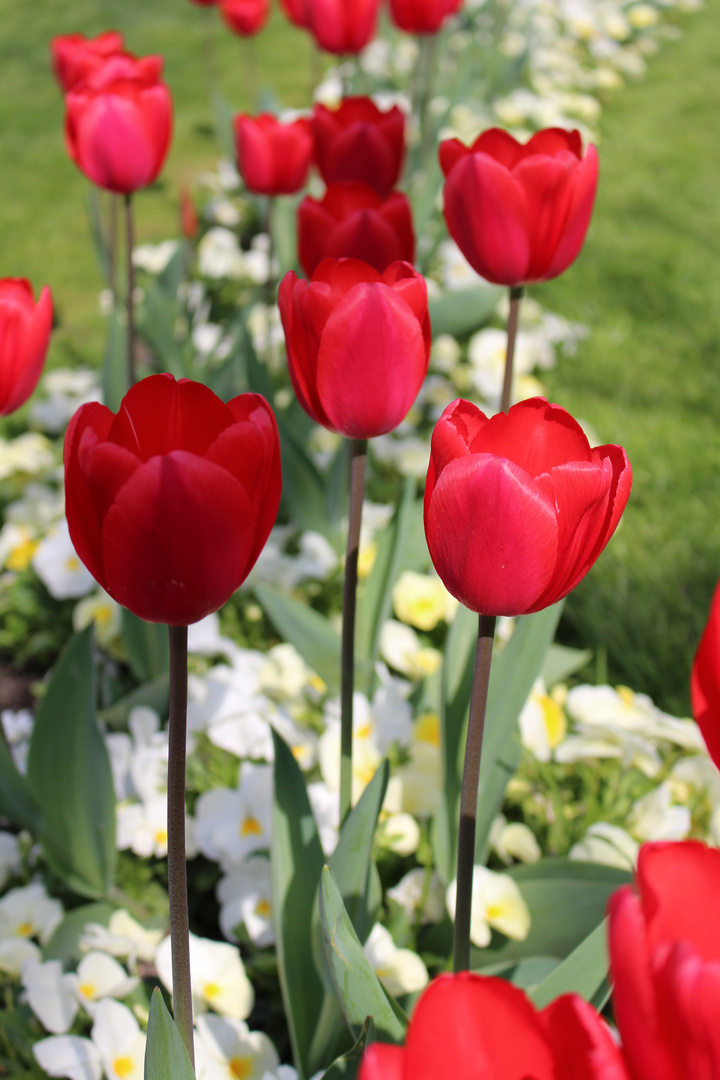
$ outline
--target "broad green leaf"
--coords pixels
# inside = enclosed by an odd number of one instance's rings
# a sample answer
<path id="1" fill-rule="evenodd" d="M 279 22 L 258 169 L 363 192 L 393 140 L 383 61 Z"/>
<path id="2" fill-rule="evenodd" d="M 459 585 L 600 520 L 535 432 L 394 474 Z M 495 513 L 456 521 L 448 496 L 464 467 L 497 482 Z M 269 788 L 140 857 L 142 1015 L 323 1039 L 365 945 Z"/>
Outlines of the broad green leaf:
<path id="1" fill-rule="evenodd" d="M 322 1080 L 355 1080 L 365 1049 L 377 1040 L 375 1026 L 372 1017 L 367 1017 L 359 1037 L 351 1049 L 336 1059 L 323 1075 Z"/>
<path id="2" fill-rule="evenodd" d="M 301 200 L 301 196 L 292 197 L 275 198 L 272 213 L 272 228 L 276 259 L 278 264 L 278 280 L 281 280 L 287 271 L 296 270 L 298 265 L 297 252 L 297 209 Z"/>
<path id="3" fill-rule="evenodd" d="M 434 337 L 445 333 L 461 338 L 479 328 L 491 315 L 502 295 L 502 287 L 485 284 L 461 290 L 446 293 L 429 301 L 429 312 Z"/>
<path id="4" fill-rule="evenodd" d="M 280 438 L 283 482 L 283 499 L 288 508 L 292 520 L 302 529 L 326 533 L 327 526 L 325 480 L 295 434 L 282 423 L 282 417 L 278 416 L 278 425 Z"/>
<path id="5" fill-rule="evenodd" d="M 144 1080 L 195 1080 L 195 1074 L 181 1036 L 166 1006 L 160 988 L 156 987 L 151 998 L 144 1068 Z"/>
<path id="6" fill-rule="evenodd" d="M 169 648 L 168 629 L 165 625 L 146 622 L 126 609 L 122 609 L 122 633 L 130 665 L 134 675 L 142 683 L 147 682 L 168 672 L 169 668 Z"/>
<path id="7" fill-rule="evenodd" d="M 109 192 L 109 196 L 90 185 L 87 197 L 87 208 L 91 234 L 97 258 L 104 278 L 109 284 L 111 279 L 111 260 L 107 236 L 110 230 L 110 221 L 111 215 L 115 215 L 117 228 L 121 211 L 121 197 Z"/>
<path id="8" fill-rule="evenodd" d="M 125 728 L 129 715 L 133 708 L 144 706 L 154 709 L 160 717 L 168 716 L 169 700 L 169 675 L 167 672 L 138 687 L 106 709 L 100 710 L 99 715 L 104 724 L 113 729 Z"/>
<path id="9" fill-rule="evenodd" d="M 126 341 L 127 336 L 125 323 L 121 321 L 120 309 L 116 307 L 110 314 L 108 318 L 107 335 L 102 372 L 102 383 L 103 401 L 111 411 L 117 412 L 123 398 L 129 387 L 128 381 Z"/>
<path id="10" fill-rule="evenodd" d="M 107 927 L 115 906 L 105 902 L 94 902 L 74 909 L 65 916 L 54 932 L 48 943 L 43 947 L 43 955 L 46 960 L 60 959 L 65 967 L 76 965 L 83 955 L 80 945 L 80 939 L 88 923 L 95 923 Z"/>
<path id="11" fill-rule="evenodd" d="M 331 694 L 338 694 L 340 690 L 340 636 L 329 621 L 314 609 L 267 584 L 259 583 L 254 585 L 255 595 L 281 637 L 295 647 L 306 662 L 325 682 Z"/>
<path id="12" fill-rule="evenodd" d="M 603 920 L 570 954 L 559 966 L 530 991 L 530 997 L 538 1008 L 543 1008 L 557 997 L 567 993 L 576 993 L 590 1003 L 606 981 L 609 967 L 607 948 L 607 920 Z"/>
<path id="13" fill-rule="evenodd" d="M 272 903 L 277 942 L 276 948 L 280 982 L 296 1067 L 302 1080 L 307 1080 L 310 1049 L 322 1009 L 324 993 L 321 979 L 313 961 L 311 931 L 314 902 L 324 858 L 308 797 L 304 777 L 288 746 L 277 733 L 273 732 L 274 754 L 274 792 L 271 852 L 271 877 Z"/>
<path id="14" fill-rule="evenodd" d="M 112 772 L 105 744 L 95 719 L 95 683 L 91 627 L 72 637 L 53 670 L 47 690 L 39 706 L 29 751 L 27 781 L 43 815 L 43 828 L 39 837 L 51 867 L 72 890 L 92 898 L 106 897 L 112 883 L 116 856 L 115 843 L 115 803 Z"/>
<path id="15" fill-rule="evenodd" d="M 546 687 L 551 688 L 559 682 L 563 682 L 572 675 L 579 671 L 589 663 L 593 656 L 593 652 L 589 649 L 583 650 L 575 649 L 552 643 L 546 655 L 542 670 L 542 677 Z"/>
<path id="16" fill-rule="evenodd" d="M 183 345 L 176 339 L 175 329 L 180 312 L 180 308 L 176 293 L 172 295 L 157 283 L 148 289 L 142 307 L 138 312 L 138 330 L 156 357 L 157 365 L 161 370 L 170 372 L 177 378 L 182 378 L 188 374 L 185 363 Z"/>
<path id="17" fill-rule="evenodd" d="M 554 957 L 533 956 L 523 959 L 490 965 L 482 968 L 482 974 L 500 977 L 523 989 L 530 991 L 542 983 L 556 969 L 560 966 L 561 961 Z"/>
<path id="18" fill-rule="evenodd" d="M 25 778 L 17 769 L 2 731 L 0 731 L 0 816 L 5 817 L 15 825 L 28 829 L 35 837 L 39 834 L 42 824 L 41 812 Z"/>
<path id="19" fill-rule="evenodd" d="M 346 1020 L 353 1034 L 357 1039 L 367 1016 L 373 1017 L 379 1041 L 395 1043 L 403 1042 L 407 1022 L 400 1019 L 403 1015 L 399 1006 L 382 987 L 365 954 L 342 902 L 342 898 L 329 868 L 325 867 L 322 872 L 320 899 L 320 914 L 327 959 Z"/>

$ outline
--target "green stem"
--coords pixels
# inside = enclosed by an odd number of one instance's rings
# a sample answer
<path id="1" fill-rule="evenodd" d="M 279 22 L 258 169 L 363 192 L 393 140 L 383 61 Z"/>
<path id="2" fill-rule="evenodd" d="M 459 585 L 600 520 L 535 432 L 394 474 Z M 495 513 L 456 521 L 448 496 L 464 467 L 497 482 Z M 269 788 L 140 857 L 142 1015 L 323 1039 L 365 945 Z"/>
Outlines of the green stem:
<path id="1" fill-rule="evenodd" d="M 169 746 L 167 804 L 168 865 L 168 883 L 172 953 L 173 1001 L 174 1018 L 191 1062 L 194 1066 L 192 993 L 190 971 L 189 926 L 185 842 L 185 782 L 187 714 L 187 626 L 169 626 L 170 669 Z"/>
<path id="2" fill-rule="evenodd" d="M 112 294 L 113 312 L 116 310 L 118 298 L 117 277 L 117 268 L 116 264 L 117 254 L 118 210 L 119 199 L 115 193 L 110 192 L 108 244 L 108 266 L 109 286 Z"/>
<path id="3" fill-rule="evenodd" d="M 419 168 L 424 170 L 430 149 L 431 129 L 429 119 L 429 107 L 433 90 L 436 66 L 438 34 L 420 36 L 418 44 L 419 48 L 415 72 L 413 93 L 414 101 L 414 110 L 417 117 L 419 136 L 419 152 L 417 162 Z"/>
<path id="4" fill-rule="evenodd" d="M 340 824 L 344 821 L 352 806 L 352 756 L 355 622 L 358 560 L 367 453 L 367 440 L 349 440 L 351 467 L 349 522 L 344 583 L 341 658 L 341 749 L 340 772 Z"/>
<path id="5" fill-rule="evenodd" d="M 485 718 L 496 617 L 480 615 L 479 620 L 474 679 L 470 707 L 461 795 L 457 866 L 457 892 L 453 942 L 453 968 L 455 972 L 468 970 L 470 961 L 470 933 L 472 902 L 472 884 L 474 864 L 478 792 Z"/>
<path id="6" fill-rule="evenodd" d="M 127 334 L 127 381 L 128 389 L 132 387 L 136 381 L 135 348 L 134 299 L 134 270 L 132 258 L 134 243 L 134 231 L 131 194 L 126 194 L 124 199 L 125 205 L 127 278 L 126 282 Z"/>
<path id="7" fill-rule="evenodd" d="M 276 291 L 277 285 L 273 268 L 275 248 L 273 232 L 274 228 L 276 198 L 268 195 L 267 199 L 265 229 L 268 236 L 268 276 L 266 284 L 266 341 L 265 360 L 273 371 L 275 358 L 272 346 L 272 310 L 276 301 Z"/>
<path id="8" fill-rule="evenodd" d="M 516 286 L 510 288 L 510 306 L 507 331 L 508 336 L 505 371 L 500 410 L 506 413 L 510 407 L 513 377 L 513 366 L 518 324 L 520 302 L 523 294 L 523 286 Z"/>

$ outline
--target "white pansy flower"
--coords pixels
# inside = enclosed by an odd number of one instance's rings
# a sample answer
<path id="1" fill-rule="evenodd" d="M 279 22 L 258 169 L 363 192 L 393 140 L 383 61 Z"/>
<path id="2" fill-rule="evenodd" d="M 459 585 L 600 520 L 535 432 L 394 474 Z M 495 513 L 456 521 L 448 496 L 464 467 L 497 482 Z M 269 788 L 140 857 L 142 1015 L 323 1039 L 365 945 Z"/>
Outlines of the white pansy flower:
<path id="1" fill-rule="evenodd" d="M 268 1074 L 274 1074 L 279 1064 L 279 1057 L 270 1039 L 263 1033 L 250 1031 L 246 1023 L 241 1020 L 208 1014 L 198 1017 L 196 1047 L 198 1080 L 262 1080 Z"/>
<path id="2" fill-rule="evenodd" d="M 34 726 L 34 717 L 31 711 L 27 709 L 15 710 L 5 709 L 0 714 L 0 722 L 15 765 L 19 772 L 24 775 L 26 774 L 30 740 Z"/>
<path id="3" fill-rule="evenodd" d="M 375 774 L 382 760 L 382 754 L 377 742 L 377 734 L 366 696 L 356 692 L 353 698 L 354 717 L 352 747 L 352 802 L 356 803 L 367 785 Z M 338 792 L 340 788 L 340 739 L 339 704 L 333 701 L 326 709 L 326 730 L 320 738 L 318 744 L 318 759 L 323 780 L 331 792 Z"/>
<path id="4" fill-rule="evenodd" d="M 401 621 L 424 631 L 431 631 L 442 621 L 452 622 L 458 607 L 458 601 L 449 593 L 440 579 L 433 575 L 420 574 L 414 571 L 403 571 L 391 592 L 395 613 Z"/>
<path id="5" fill-rule="evenodd" d="M 436 872 L 417 867 L 408 872 L 397 885 L 387 890 L 387 895 L 402 907 L 410 918 L 414 918 L 422 906 L 420 917 L 422 923 L 433 923 L 441 921 L 445 912 L 445 890 Z"/>
<path id="6" fill-rule="evenodd" d="M 214 279 L 228 278 L 233 279 L 239 279 L 245 276 L 244 258 L 236 234 L 221 225 L 208 230 L 198 245 L 198 269 L 202 276 Z"/>
<path id="7" fill-rule="evenodd" d="M 109 998 L 98 1003 L 95 1012 L 91 1038 L 99 1053 L 107 1080 L 143 1080 L 146 1043 L 146 1035 L 141 1031 L 137 1020 L 131 1010 L 121 1003 Z"/>
<path id="8" fill-rule="evenodd" d="M 322 780 L 308 785 L 308 795 L 324 855 L 331 855 L 337 845 L 339 826 L 339 803 L 337 790 L 331 790 Z"/>
<path id="9" fill-rule="evenodd" d="M 395 996 L 418 991 L 424 988 L 429 980 L 427 969 L 419 956 L 413 950 L 397 948 L 389 931 L 380 924 L 376 922 L 363 948 L 365 954 L 376 975 L 388 992 Z"/>
<path id="10" fill-rule="evenodd" d="M 59 901 L 49 897 L 44 885 L 39 882 L 34 882 L 29 885 L 11 890 L 0 901 L 0 940 L 11 937 L 30 938 L 37 937 L 43 945 L 47 943 L 62 919 L 64 913 L 62 905 Z"/>
<path id="11" fill-rule="evenodd" d="M 154 275 L 159 275 L 164 271 L 179 248 L 179 242 L 175 240 L 166 240 L 157 244 L 145 243 L 134 248 L 132 254 L 132 261 L 134 266 Z"/>
<path id="12" fill-rule="evenodd" d="M 101 950 L 111 956 L 127 959 L 131 969 L 138 960 L 148 964 L 153 961 L 156 949 L 163 937 L 163 930 L 146 929 L 124 909 L 117 909 L 111 916 L 107 927 L 94 923 L 87 923 L 80 939 L 80 947 L 85 950 Z"/>
<path id="13" fill-rule="evenodd" d="M 21 937 L 11 937 L 0 940 L 0 971 L 15 977 L 19 977 L 25 963 L 30 961 L 42 963 L 42 954 L 38 946 L 33 942 Z"/>
<path id="14" fill-rule="evenodd" d="M 636 801 L 628 816 L 627 823 L 629 832 L 640 841 L 682 840 L 688 837 L 692 824 L 691 812 L 687 806 L 672 805 L 673 796 L 671 784 L 664 782 Z"/>
<path id="15" fill-rule="evenodd" d="M 245 971 L 239 951 L 236 946 L 197 937 L 190 933 L 190 961 L 193 1001 L 196 1012 L 204 1012 L 209 1008 L 221 1015 L 243 1020 L 251 1013 L 254 1002 L 254 991 Z M 168 990 L 172 992 L 171 938 L 165 937 L 156 950 L 155 961 L 159 977 Z"/>
<path id="16" fill-rule="evenodd" d="M 100 1080 L 102 1073 L 102 1063 L 98 1049 L 90 1039 L 77 1036 L 62 1035 L 49 1037 L 32 1044 L 33 1054 L 38 1064 L 49 1077 L 63 1077 L 69 1080 Z"/>
<path id="17" fill-rule="evenodd" d="M 572 847 L 569 853 L 569 858 L 574 861 L 591 862 L 617 867 L 626 870 L 635 869 L 640 845 L 622 828 L 606 822 L 595 822 L 587 831 L 583 839 Z"/>
<path id="18" fill-rule="evenodd" d="M 167 801 L 165 796 L 159 795 L 144 801 L 119 804 L 116 809 L 116 846 L 119 851 L 130 849 L 137 855 L 143 858 L 155 857 L 162 858 L 167 854 Z"/>
<path id="19" fill-rule="evenodd" d="M 415 631 L 409 626 L 395 620 L 387 620 L 383 625 L 380 637 L 380 654 L 391 667 L 414 680 L 419 680 L 435 673 L 442 665 L 442 655 L 437 649 L 423 645 Z"/>
<path id="20" fill-rule="evenodd" d="M 467 261 L 454 240 L 449 239 L 441 242 L 437 250 L 439 261 L 439 276 L 443 288 L 449 292 L 453 292 L 477 287 L 483 281 Z"/>
<path id="21" fill-rule="evenodd" d="M 247 860 L 236 870 L 221 879 L 215 892 L 221 907 L 219 920 L 224 936 L 231 941 L 235 940 L 234 931 L 242 922 L 254 944 L 261 948 L 275 941 L 272 919 L 271 898 L 270 865 L 267 859 L 256 857 Z"/>
<path id="22" fill-rule="evenodd" d="M 515 881 L 507 875 L 489 870 L 485 867 L 476 865 L 473 870 L 472 885 L 472 908 L 470 938 L 473 944 L 480 948 L 486 947 L 491 941 L 491 928 L 497 930 L 513 940 L 523 941 L 529 933 L 531 919 L 529 910 Z M 458 881 L 454 879 L 447 888 L 446 903 L 450 916 L 454 921 Z"/>
<path id="23" fill-rule="evenodd" d="M 120 635 L 122 626 L 121 614 L 122 610 L 120 605 L 102 589 L 98 589 L 95 593 L 80 600 L 73 612 L 73 629 L 78 633 L 87 626 L 93 624 L 98 642 L 102 647 L 107 647 Z"/>
<path id="24" fill-rule="evenodd" d="M 28 432 L 13 440 L 6 440 L 0 437 L 0 480 L 4 480 L 13 475 L 19 473 L 34 475 L 50 468 L 54 465 L 56 460 L 52 445 L 45 436 L 32 432 Z"/>
<path id="25" fill-rule="evenodd" d="M 504 815 L 499 814 L 492 823 L 490 834 L 490 844 L 502 861 L 508 866 L 513 859 L 526 863 L 533 863 L 539 861 L 542 855 L 541 849 L 535 836 L 528 826 L 523 823 L 517 822 L 508 823 Z"/>
<path id="26" fill-rule="evenodd" d="M 292 699 L 300 696 L 310 680 L 312 673 L 294 646 L 289 643 L 281 643 L 269 649 L 259 673 L 261 688 L 282 699 Z"/>
<path id="27" fill-rule="evenodd" d="M 537 679 L 519 717 L 519 724 L 522 743 L 539 761 L 546 762 L 550 761 L 556 748 L 561 744 L 567 734 L 567 724 L 564 712 L 558 703 L 548 694 L 542 679 Z"/>
<path id="28" fill-rule="evenodd" d="M 416 820 L 409 813 L 400 812 L 389 814 L 381 823 L 377 836 L 377 843 L 402 856 L 408 856 L 417 851 L 421 839 L 420 829 Z"/>
<path id="29" fill-rule="evenodd" d="M 46 1030 L 57 1035 L 66 1033 L 70 1028 L 78 1011 L 79 1005 L 75 992 L 76 978 L 73 974 L 63 974 L 61 961 L 57 960 L 40 963 L 30 960 L 22 966 L 21 980 L 27 1002 Z"/>
<path id="30" fill-rule="evenodd" d="M 232 639 L 221 634 L 218 614 L 214 612 L 188 627 L 188 649 L 189 653 L 210 657 L 218 655 L 225 655 L 231 662 L 235 655 L 242 652 Z"/>
<path id="31" fill-rule="evenodd" d="M 219 862 L 226 872 L 238 867 L 249 855 L 270 847 L 272 807 L 272 769 L 268 766 L 242 762 L 237 789 L 215 788 L 202 794 L 196 805 L 196 840 L 200 851 L 207 857 Z"/>
<path id="32" fill-rule="evenodd" d="M 138 986 L 140 980 L 136 977 L 131 977 L 117 961 L 105 952 L 91 951 L 82 958 L 77 969 L 77 981 L 76 990 L 79 1001 L 90 1015 L 94 1015 L 98 1002 L 102 999 L 109 998 L 124 999 Z"/>
<path id="33" fill-rule="evenodd" d="M 442 788 L 443 777 L 440 718 L 437 713 L 427 712 L 418 717 L 413 727 L 410 749 L 410 761 L 395 769 L 390 781 L 386 807 L 404 811 L 417 817 L 426 817 L 435 812 Z"/>
<path id="34" fill-rule="evenodd" d="M 71 541 L 67 522 L 64 518 L 39 544 L 31 560 L 33 568 L 54 599 L 78 598 L 87 594 L 96 586 L 95 580 L 79 558 Z"/>

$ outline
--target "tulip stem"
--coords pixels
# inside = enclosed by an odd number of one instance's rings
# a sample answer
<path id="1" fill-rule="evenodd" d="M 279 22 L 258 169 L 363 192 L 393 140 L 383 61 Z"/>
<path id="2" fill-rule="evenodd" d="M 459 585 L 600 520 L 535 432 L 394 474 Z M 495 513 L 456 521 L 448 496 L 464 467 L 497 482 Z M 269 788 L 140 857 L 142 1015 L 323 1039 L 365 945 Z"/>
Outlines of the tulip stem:
<path id="1" fill-rule="evenodd" d="M 187 626 L 169 626 L 170 685 L 167 811 L 168 879 L 172 964 L 174 1018 L 191 1062 L 194 1067 L 193 1022 L 189 943 L 189 924 L 185 842 L 185 794 L 187 707 Z"/>
<path id="2" fill-rule="evenodd" d="M 272 345 L 272 311 L 277 298 L 277 285 L 273 266 L 275 255 L 274 235 L 275 209 L 276 199 L 270 194 L 267 198 L 265 227 L 268 238 L 268 274 L 266 284 L 266 315 L 265 328 L 266 332 L 265 351 L 265 360 L 273 369 L 275 357 Z"/>
<path id="3" fill-rule="evenodd" d="M 134 301 L 134 270 L 133 263 L 134 229 L 132 209 L 132 194 L 125 194 L 126 252 L 127 274 L 126 286 L 127 330 L 127 376 L 128 390 L 136 383 L 135 350 Z"/>
<path id="4" fill-rule="evenodd" d="M 430 139 L 431 135 L 430 126 L 429 105 L 432 95 L 435 78 L 437 51 L 437 34 L 425 34 L 420 36 L 418 53 L 415 72 L 413 96 L 418 125 L 419 141 L 419 152 L 417 164 L 420 169 L 424 169 L 430 148 Z"/>
<path id="5" fill-rule="evenodd" d="M 109 206 L 108 264 L 108 270 L 109 286 L 112 294 L 113 314 L 116 310 L 118 297 L 117 276 L 117 269 L 116 265 L 117 255 L 118 211 L 118 197 L 112 191 L 109 196 L 110 201 Z"/>
<path id="6" fill-rule="evenodd" d="M 518 323 L 520 303 L 523 293 L 523 286 L 515 286 L 510 288 L 510 308 L 508 317 L 507 332 L 508 337 L 504 378 L 500 408 L 504 413 L 510 409 L 511 401 L 514 357 Z"/>
<path id="7" fill-rule="evenodd" d="M 340 772 L 340 825 L 344 821 L 352 806 L 352 757 L 355 623 L 358 559 L 367 454 L 367 439 L 354 439 L 349 441 L 351 472 L 349 521 L 344 583 L 341 658 L 341 749 Z"/>
<path id="8" fill-rule="evenodd" d="M 470 706 L 461 795 L 458 841 L 456 906 L 453 942 L 453 968 L 455 972 L 468 970 L 470 963 L 470 933 L 478 792 L 483 738 L 496 617 L 480 615 L 473 687 Z"/>

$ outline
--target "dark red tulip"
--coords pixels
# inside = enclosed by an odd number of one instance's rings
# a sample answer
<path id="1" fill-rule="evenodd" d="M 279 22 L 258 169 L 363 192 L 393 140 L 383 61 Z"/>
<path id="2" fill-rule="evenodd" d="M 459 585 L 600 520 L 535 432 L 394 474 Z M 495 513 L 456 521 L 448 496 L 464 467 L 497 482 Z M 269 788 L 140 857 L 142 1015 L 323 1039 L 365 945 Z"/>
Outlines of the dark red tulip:
<path id="1" fill-rule="evenodd" d="M 352 438 L 367 438 L 390 432 L 405 418 L 417 395 L 428 369 L 431 336 L 425 279 L 406 263 L 394 263 L 381 274 L 365 263 L 347 259 L 323 261 L 309 283 L 290 272 L 281 283 L 278 299 L 285 334 L 290 376 L 300 404 L 315 422 Z"/>
<path id="2" fill-rule="evenodd" d="M 312 34 L 321 48 L 337 55 L 355 54 L 360 52 L 374 36 L 380 0 L 304 0 L 304 25 Z"/>
<path id="3" fill-rule="evenodd" d="M 526 400 L 489 419 L 473 404 L 460 399 L 448 406 L 434 429 L 425 493 L 425 532 L 432 560 L 447 589 L 470 610 L 487 615 L 516 615 L 541 610 L 566 596 L 586 574 L 604 548 L 618 524 L 630 492 L 632 472 L 624 449 L 613 445 L 591 448 L 579 424 L 564 410 L 540 397 Z"/>
<path id="4" fill-rule="evenodd" d="M 305 185 L 313 153 L 313 143 L 310 123 L 307 119 L 301 118 L 290 123 L 283 123 L 273 116 L 266 113 L 255 117 L 242 114 L 235 117 L 234 124 L 238 169 L 247 187 L 254 193 L 272 195 L 291 194 L 297 192 Z"/>
<path id="5" fill-rule="evenodd" d="M 218 0 L 191 0 L 191 2 L 199 6 L 212 6 L 218 3 Z"/>
<path id="6" fill-rule="evenodd" d="M 702 635 L 692 666 L 690 688 L 693 715 L 700 728 L 711 756 L 716 765 L 720 768 L 720 584 L 715 590 L 707 623 Z"/>
<path id="7" fill-rule="evenodd" d="M 234 32 L 244 37 L 252 36 L 258 33 L 264 26 L 270 14 L 270 0 L 218 0 L 218 6 L 222 17 L 228 27 Z"/>
<path id="8" fill-rule="evenodd" d="M 440 30 L 445 19 L 460 9 L 463 0 L 390 0 L 390 11 L 393 22 L 403 31 L 414 34 L 435 34 Z"/>
<path id="9" fill-rule="evenodd" d="M 123 52 L 123 36 L 115 31 L 107 31 L 94 38 L 88 38 L 79 33 L 54 37 L 51 42 L 51 55 L 54 74 L 64 93 L 66 93 L 100 67 L 111 56 Z"/>
<path id="10" fill-rule="evenodd" d="M 307 196 L 298 207 L 298 252 L 300 264 L 309 278 L 324 258 L 351 258 L 366 262 L 381 272 L 394 261 L 414 262 L 415 243 L 410 205 L 405 195 L 395 190 L 385 200 L 368 186 L 359 182 L 339 182 L 329 186 L 321 201 Z"/>
<path id="11" fill-rule="evenodd" d="M 111 596 L 144 620 L 178 625 L 191 624 L 221 607 L 244 580 L 260 553 L 276 517 L 281 489 L 279 438 L 273 413 L 262 396 L 245 393 L 225 404 L 204 385 L 164 374 L 143 379 L 127 393 L 117 414 L 94 402 L 78 409 L 67 430 L 64 455 L 67 521 L 76 551 L 87 568 Z"/>
<path id="12" fill-rule="evenodd" d="M 38 383 L 48 349 L 52 325 L 53 311 L 51 292 L 47 286 L 42 289 L 39 299 L 35 304 L 32 286 L 26 279 L 8 278 L 0 280 L 0 415 L 7 415 L 20 407 L 32 393 Z"/>
<path id="13" fill-rule="evenodd" d="M 338 181 L 359 181 L 371 186 L 380 196 L 386 196 L 398 182 L 405 154 L 405 117 L 397 105 L 385 113 L 368 97 L 349 97 L 344 99 L 337 109 L 330 109 L 321 104 L 316 105 L 312 121 L 315 145 L 315 160 L 324 182 L 329 185 Z"/>
<path id="14" fill-rule="evenodd" d="M 536 133 L 524 146 L 500 128 L 487 130 L 468 148 L 455 138 L 441 143 L 439 157 L 445 177 L 444 212 L 449 232 L 476 273 L 496 284 L 515 286 L 550 279 L 562 273 L 578 256 L 584 241 L 592 213 L 598 178 L 598 157 L 594 146 L 589 147 L 583 159 L 580 133 L 551 128 Z"/>

